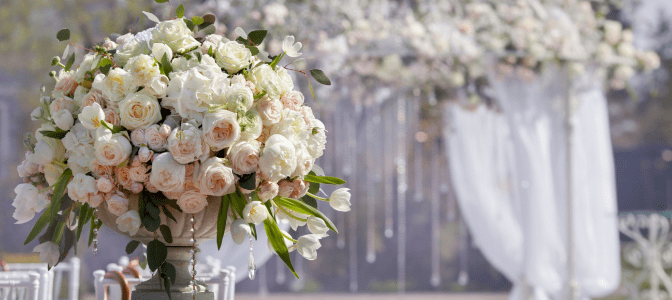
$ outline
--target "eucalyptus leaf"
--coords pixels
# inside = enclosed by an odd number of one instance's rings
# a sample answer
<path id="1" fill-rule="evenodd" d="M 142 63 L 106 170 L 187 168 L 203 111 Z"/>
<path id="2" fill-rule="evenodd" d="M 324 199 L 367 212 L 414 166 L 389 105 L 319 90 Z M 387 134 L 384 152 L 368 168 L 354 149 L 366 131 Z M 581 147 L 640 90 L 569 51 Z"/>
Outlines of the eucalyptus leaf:
<path id="1" fill-rule="evenodd" d="M 153 14 L 149 12 L 143 11 L 141 12 L 150 20 L 157 23 L 160 23 L 160 20 Z"/>
<path id="2" fill-rule="evenodd" d="M 125 250 L 126 250 L 127 255 L 129 255 L 135 251 L 140 244 L 140 242 L 135 240 L 131 240 L 127 245 Z"/>
<path id="3" fill-rule="evenodd" d="M 46 131 L 40 131 L 40 133 L 44 136 L 60 140 L 64 138 L 65 136 L 69 131 L 50 131 L 44 130 Z"/>
<path id="4" fill-rule="evenodd" d="M 164 3 L 170 1 L 168 0 L 155 0 L 156 3 Z"/>
<path id="5" fill-rule="evenodd" d="M 261 44 L 266 36 L 267 34 L 267 30 L 257 30 L 253 31 L 248 34 L 248 38 L 253 44 L 257 46 Z"/>
<path id="6" fill-rule="evenodd" d="M 174 221 L 175 222 L 177 222 L 176 218 L 173 215 L 166 207 L 167 206 L 162 206 L 161 208 L 163 212 L 166 216 L 168 218 Z"/>
<path id="7" fill-rule="evenodd" d="M 70 38 L 70 30 L 66 28 L 58 31 L 56 36 L 59 41 L 63 41 L 71 39 Z"/>
<path id="8" fill-rule="evenodd" d="M 173 242 L 172 233 L 170 228 L 166 225 L 160 225 L 160 227 L 159 228 L 164 239 L 169 244 Z"/>
<path id="9" fill-rule="evenodd" d="M 150 232 L 153 232 L 159 229 L 160 223 L 160 219 L 155 219 L 148 215 L 142 217 L 142 224 L 145 228 L 147 230 Z"/>
<path id="10" fill-rule="evenodd" d="M 152 272 L 157 270 L 165 261 L 167 257 L 167 248 L 165 244 L 157 240 L 151 240 L 147 245 L 147 252 L 148 264 Z"/>
<path id="11" fill-rule="evenodd" d="M 24 242 L 24 246 L 25 245 L 29 243 L 39 235 L 42 231 L 49 223 L 51 206 L 50 205 L 45 208 L 45 209 L 42 214 L 38 219 Z"/>
<path id="12" fill-rule="evenodd" d="M 204 23 L 204 19 L 202 17 L 198 16 L 193 16 L 191 19 L 192 23 L 196 26 L 200 25 Z"/>
<path id="13" fill-rule="evenodd" d="M 176 279 L 176 271 L 175 266 L 168 262 L 164 262 L 162 266 L 161 265 L 162 273 L 162 274 L 166 275 L 169 279 L 170 277 L 171 282 L 174 283 Z"/>
<path id="14" fill-rule="evenodd" d="M 74 52 L 69 58 L 66 63 L 65 66 L 64 70 L 68 72 L 74 63 L 76 54 Z"/>
<path id="15" fill-rule="evenodd" d="M 331 85 L 331 82 L 327 75 L 321 70 L 317 69 L 311 69 L 310 72 L 311 76 L 318 82 L 324 85 Z"/>
<path id="16" fill-rule="evenodd" d="M 238 182 L 241 188 L 248 190 L 252 190 L 256 189 L 256 171 L 252 173 L 246 174 L 241 177 Z"/>
<path id="17" fill-rule="evenodd" d="M 176 11 L 176 15 L 178 19 L 181 18 L 183 18 L 185 9 L 183 4 L 181 4 L 177 7 Z"/>
<path id="18" fill-rule="evenodd" d="M 149 215 L 154 219 L 161 219 L 159 218 L 160 214 L 160 211 L 158 207 L 152 202 L 150 201 L 151 202 L 146 202 L 146 209 Z"/>

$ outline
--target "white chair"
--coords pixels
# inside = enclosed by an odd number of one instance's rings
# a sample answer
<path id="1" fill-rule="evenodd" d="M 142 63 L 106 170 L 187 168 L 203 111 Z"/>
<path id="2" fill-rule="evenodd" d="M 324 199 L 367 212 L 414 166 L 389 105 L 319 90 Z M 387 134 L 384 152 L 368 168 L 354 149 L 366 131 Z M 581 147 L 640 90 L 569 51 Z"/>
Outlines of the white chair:
<path id="1" fill-rule="evenodd" d="M 80 259 L 76 257 L 72 257 L 68 262 L 63 261 L 49 271 L 47 264 L 41 263 L 7 263 L 5 267 L 11 271 L 34 271 L 39 273 L 40 279 L 39 299 L 50 300 L 59 299 L 60 292 L 63 278 L 63 273 L 67 272 L 69 277 L 68 280 L 68 300 L 79 300 L 79 289 Z"/>
<path id="2" fill-rule="evenodd" d="M 0 299 L 7 300 L 39 300 L 40 275 L 38 272 L 30 271 L 0 271 Z"/>

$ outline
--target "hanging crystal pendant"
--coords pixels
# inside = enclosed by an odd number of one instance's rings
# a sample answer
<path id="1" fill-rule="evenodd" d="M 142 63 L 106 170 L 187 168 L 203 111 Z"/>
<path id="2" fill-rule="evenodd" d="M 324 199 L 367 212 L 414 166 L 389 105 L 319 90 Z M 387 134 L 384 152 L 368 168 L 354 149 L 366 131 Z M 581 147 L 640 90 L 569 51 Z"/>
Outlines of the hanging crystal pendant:
<path id="1" fill-rule="evenodd" d="M 197 287 L 195 278 L 196 274 L 197 273 L 195 269 L 196 261 L 196 249 L 195 226 L 195 221 L 193 213 L 190 218 L 191 228 L 190 230 L 192 235 L 190 241 L 192 244 L 192 248 L 190 252 L 191 256 L 191 272 L 192 278 L 191 282 L 192 288 L 191 295 L 192 293 L 192 299 L 195 300 L 196 298 L 196 293 Z"/>
<path id="2" fill-rule="evenodd" d="M 248 263 L 248 277 L 252 280 L 256 279 L 255 278 L 255 275 L 256 267 L 253 255 L 253 250 L 252 235 L 249 236 L 250 247 L 250 251 Z"/>
<path id="3" fill-rule="evenodd" d="M 94 218 L 92 223 L 94 227 L 93 230 L 93 236 L 94 234 L 93 243 L 93 248 L 94 258 L 97 258 L 98 246 L 98 238 L 97 240 L 98 232 L 98 226 L 100 221 L 97 217 L 98 209 L 94 208 L 93 214 L 93 218 Z"/>

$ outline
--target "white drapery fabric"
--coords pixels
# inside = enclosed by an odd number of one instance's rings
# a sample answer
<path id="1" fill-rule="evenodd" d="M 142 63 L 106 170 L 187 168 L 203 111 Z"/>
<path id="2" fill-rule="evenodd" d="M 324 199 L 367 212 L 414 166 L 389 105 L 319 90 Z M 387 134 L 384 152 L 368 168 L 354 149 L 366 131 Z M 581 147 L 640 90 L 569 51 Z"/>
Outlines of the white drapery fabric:
<path id="1" fill-rule="evenodd" d="M 509 298 L 513 300 L 523 299 L 524 287 L 530 288 L 527 292 L 535 299 L 560 299 L 567 279 L 567 261 L 566 240 L 567 224 L 565 116 L 564 105 L 567 98 L 567 75 L 553 67 L 529 82 L 513 76 L 503 77 L 491 76 L 490 81 L 502 112 L 496 112 L 481 105 L 471 112 L 456 104 L 450 105 L 445 110 L 447 148 L 454 186 L 460 208 L 476 244 L 488 261 L 515 285 Z M 609 130 L 606 100 L 600 88 L 587 76 L 572 83 L 573 127 L 572 168 L 576 279 L 582 299 L 607 295 L 620 284 L 620 266 L 614 166 Z"/>

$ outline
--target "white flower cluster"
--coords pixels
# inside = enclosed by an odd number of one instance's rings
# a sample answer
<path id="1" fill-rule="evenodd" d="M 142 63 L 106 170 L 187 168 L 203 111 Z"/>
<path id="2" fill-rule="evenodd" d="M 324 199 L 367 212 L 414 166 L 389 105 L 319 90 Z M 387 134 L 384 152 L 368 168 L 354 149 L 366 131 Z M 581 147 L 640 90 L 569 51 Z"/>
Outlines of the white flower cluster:
<path id="1" fill-rule="evenodd" d="M 209 205 L 208 197 L 255 192 L 259 201 L 249 201 L 242 216 L 230 225 L 233 239 L 240 244 L 241 233 L 249 233 L 249 223 L 260 224 L 275 212 L 262 203 L 278 197 L 298 199 L 306 195 L 311 183 L 303 179 L 313 168 L 315 160 L 323 154 L 326 142 L 325 127 L 304 103 L 304 95 L 294 89 L 293 79 L 287 69 L 269 61 L 266 53 L 259 58 L 251 53 L 258 48 L 214 34 L 198 39 L 182 18 L 157 23 L 155 27 L 139 33 L 122 35 L 115 42 L 108 40 L 94 52 L 86 54 L 78 69 L 70 70 L 65 65 L 56 77 L 56 86 L 51 94 L 43 97 L 31 117 L 42 122 L 24 162 L 17 169 L 26 182 L 16 187 L 15 216 L 19 224 L 29 221 L 48 204 L 56 184 L 67 184 L 65 193 L 77 205 L 87 204 L 92 208 L 103 206 L 116 217 L 119 230 L 135 236 L 142 224 L 133 195 L 145 192 L 160 193 L 177 204 L 184 213 L 198 213 Z M 305 219 L 313 235 L 298 239 L 299 252 L 309 259 L 315 259 L 315 250 L 328 229 L 324 220 L 295 213 L 291 216 L 277 211 L 278 220 Z M 350 195 L 346 188 L 333 195 L 332 207 L 348 212 Z M 298 57 L 301 46 L 291 35 L 285 39 L 282 56 Z M 246 190 L 239 185 L 243 178 L 254 182 L 255 190 Z M 68 168 L 72 175 L 69 183 L 59 180 Z"/>

